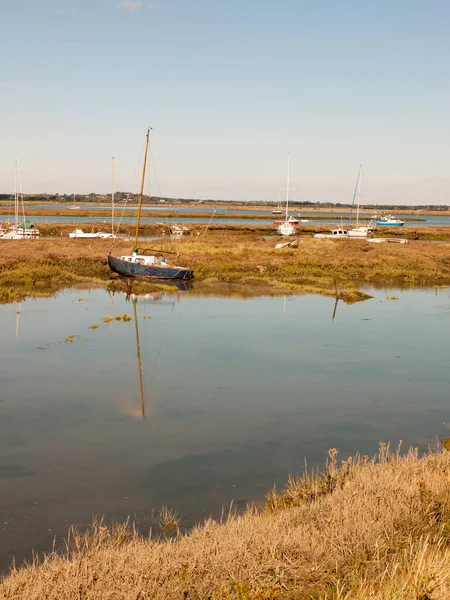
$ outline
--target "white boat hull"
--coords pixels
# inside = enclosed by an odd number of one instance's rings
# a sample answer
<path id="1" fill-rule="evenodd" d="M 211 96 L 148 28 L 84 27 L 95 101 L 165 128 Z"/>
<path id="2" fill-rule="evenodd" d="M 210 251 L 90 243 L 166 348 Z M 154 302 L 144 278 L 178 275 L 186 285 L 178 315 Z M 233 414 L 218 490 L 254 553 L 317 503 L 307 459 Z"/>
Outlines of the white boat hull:
<path id="1" fill-rule="evenodd" d="M 361 228 L 357 228 L 348 230 L 348 237 L 353 238 L 367 238 L 369 231 L 372 231 L 368 228 L 364 227 L 359 227 Z"/>
<path id="2" fill-rule="evenodd" d="M 296 230 L 293 224 L 289 222 L 284 222 L 279 225 L 278 224 L 277 232 L 279 235 L 288 236 L 294 235 L 296 234 Z"/>
<path id="3" fill-rule="evenodd" d="M 112 239 L 117 237 L 111 233 L 98 232 L 94 233 L 88 233 L 78 229 L 69 233 L 69 238 L 84 239 L 91 239 L 95 238 L 108 239 Z"/>
<path id="4" fill-rule="evenodd" d="M 349 239 L 349 236 L 347 231 L 343 229 L 334 229 L 336 230 L 332 230 L 330 234 L 328 234 L 318 233 L 313 236 L 314 238 L 325 239 Z"/>
<path id="5" fill-rule="evenodd" d="M 39 238 L 40 234 L 39 230 L 34 228 L 28 229 L 15 228 L 4 232 L 0 234 L 0 239 L 10 240 L 29 239 L 34 239 Z"/>

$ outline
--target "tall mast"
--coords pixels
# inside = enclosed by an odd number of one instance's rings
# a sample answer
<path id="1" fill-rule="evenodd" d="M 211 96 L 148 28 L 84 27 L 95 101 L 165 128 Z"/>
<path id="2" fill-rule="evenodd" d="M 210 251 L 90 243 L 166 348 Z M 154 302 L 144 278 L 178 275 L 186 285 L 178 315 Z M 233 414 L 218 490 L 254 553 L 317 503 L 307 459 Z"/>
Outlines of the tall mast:
<path id="1" fill-rule="evenodd" d="M 114 196 L 115 176 L 115 157 L 112 157 L 112 204 L 111 208 L 112 212 L 111 221 L 112 235 L 114 235 L 114 225 L 115 225 L 114 221 L 115 213 Z"/>
<path id="2" fill-rule="evenodd" d="M 134 248 L 137 252 L 138 236 L 141 212 L 143 195 L 145 179 L 146 167 L 147 162 L 148 148 L 151 128 L 149 127 L 147 130 L 145 151 L 143 168 L 140 192 L 137 220 L 136 227 Z"/>
<path id="3" fill-rule="evenodd" d="M 17 226 L 19 222 L 19 201 L 21 204 L 22 209 L 23 225 L 23 236 L 25 236 L 26 221 L 25 216 L 24 207 L 24 203 L 20 171 L 19 162 L 18 160 L 16 164 L 17 180 L 17 198 L 16 221 Z"/>
<path id="4" fill-rule="evenodd" d="M 15 178 L 14 191 L 14 211 L 15 226 L 17 227 L 19 223 L 19 194 L 18 189 L 19 185 L 18 178 L 18 170 L 19 168 L 18 163 L 18 159 L 15 164 L 14 174 Z"/>
<path id="5" fill-rule="evenodd" d="M 288 221 L 288 210 L 289 194 L 290 174 L 290 154 L 288 151 L 287 158 L 287 177 L 286 198 L 286 211 L 285 220 Z"/>
<path id="6" fill-rule="evenodd" d="M 360 226 L 359 225 L 359 207 L 360 199 L 361 181 L 362 169 L 362 165 L 360 165 L 358 176 L 357 198 L 357 206 L 356 223 L 356 227 Z"/>

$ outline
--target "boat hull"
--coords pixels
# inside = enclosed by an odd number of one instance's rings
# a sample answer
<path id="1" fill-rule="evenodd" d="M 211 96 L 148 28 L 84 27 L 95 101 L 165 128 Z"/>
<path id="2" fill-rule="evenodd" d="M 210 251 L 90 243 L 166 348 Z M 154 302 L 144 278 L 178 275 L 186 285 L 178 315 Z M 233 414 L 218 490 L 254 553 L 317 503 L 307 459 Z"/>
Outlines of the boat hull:
<path id="1" fill-rule="evenodd" d="M 378 227 L 392 227 L 394 226 L 399 227 L 404 225 L 404 222 L 400 221 L 396 222 L 382 221 L 378 221 L 377 219 L 376 223 Z"/>
<path id="2" fill-rule="evenodd" d="M 359 239 L 367 238 L 368 236 L 368 231 L 370 230 L 355 230 L 357 229 L 351 230 L 352 229 L 348 230 L 348 237 L 353 238 L 361 238 Z"/>
<path id="3" fill-rule="evenodd" d="M 189 280 L 193 279 L 193 271 L 189 269 L 180 267 L 165 267 L 154 265 L 144 265 L 126 261 L 114 256 L 108 255 L 107 259 L 109 267 L 118 274 L 127 277 L 133 277 L 142 279 Z"/>

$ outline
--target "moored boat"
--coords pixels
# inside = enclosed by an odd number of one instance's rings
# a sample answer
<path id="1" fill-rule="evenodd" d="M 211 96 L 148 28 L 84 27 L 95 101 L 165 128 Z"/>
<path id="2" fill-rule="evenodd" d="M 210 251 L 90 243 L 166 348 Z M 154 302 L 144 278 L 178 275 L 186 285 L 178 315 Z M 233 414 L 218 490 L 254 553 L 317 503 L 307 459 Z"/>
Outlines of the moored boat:
<path id="1" fill-rule="evenodd" d="M 349 217 L 348 230 L 348 238 L 354 238 L 365 239 L 369 236 L 367 235 L 372 232 L 374 228 L 372 222 L 367 225 L 360 225 L 359 217 L 360 209 L 361 180 L 362 176 L 362 166 L 361 164 L 358 173 L 355 191 L 353 198 L 352 206 Z M 355 201 L 356 196 L 356 227 L 350 227 L 350 219 L 352 215 L 353 208 Z"/>
<path id="2" fill-rule="evenodd" d="M 69 208 L 69 210 L 80 210 L 80 206 L 76 204 L 75 199 L 75 191 L 73 194 L 73 203 Z"/>
<path id="3" fill-rule="evenodd" d="M 190 235 L 191 233 L 191 229 L 186 226 L 182 225 L 178 225 L 174 224 L 169 227 L 169 231 L 171 235 L 179 236 L 186 235 Z"/>
<path id="4" fill-rule="evenodd" d="M 10 226 L 5 230 L 0 231 L 0 238 L 5 240 L 10 239 L 16 240 L 21 239 L 35 239 L 39 237 L 40 233 L 39 231 L 30 220 L 26 220 L 23 222 L 19 222 L 18 224 L 14 224 Z"/>
<path id="5" fill-rule="evenodd" d="M 367 238 L 369 233 L 373 232 L 373 227 L 369 226 L 361 226 L 353 228 L 348 230 L 348 237 L 351 238 Z"/>
<path id="6" fill-rule="evenodd" d="M 107 239 L 111 239 L 116 237 L 113 233 L 99 232 L 85 232 L 81 229 L 76 229 L 69 233 L 69 238 L 76 238 L 91 239 L 96 238 Z"/>
<path id="7" fill-rule="evenodd" d="M 21 181 L 19 163 L 15 162 L 15 180 L 14 203 L 14 223 L 5 222 L 0 228 L 0 239 L 6 240 L 35 239 L 39 238 L 40 233 L 31 220 L 25 217 L 23 194 L 21 185 Z M 19 208 L 21 213 L 19 217 Z"/>
<path id="8" fill-rule="evenodd" d="M 282 214 L 282 212 L 280 199 L 279 197 L 277 204 L 277 208 L 272 210 L 272 214 Z"/>
<path id="9" fill-rule="evenodd" d="M 376 222 L 377 226 L 402 226 L 406 223 L 405 222 L 391 215 L 386 215 L 376 219 Z"/>
<path id="10" fill-rule="evenodd" d="M 330 234 L 318 233 L 313 236 L 314 238 L 341 239 L 349 239 L 349 236 L 348 231 L 341 227 L 342 228 L 337 228 L 331 231 Z"/>
<path id="11" fill-rule="evenodd" d="M 287 175 L 286 198 L 285 217 L 283 221 L 276 221 L 273 223 L 278 225 L 277 230 L 278 235 L 288 236 L 295 235 L 296 231 L 295 224 L 298 224 L 298 220 L 288 214 L 289 206 L 289 194 L 290 172 L 290 153 L 288 153 L 287 164 Z"/>
<path id="12" fill-rule="evenodd" d="M 287 219 L 274 221 L 273 223 L 277 225 L 280 225 L 286 222 L 286 221 L 291 224 L 294 225 L 300 224 L 299 223 L 299 219 L 292 216 L 289 216 Z"/>

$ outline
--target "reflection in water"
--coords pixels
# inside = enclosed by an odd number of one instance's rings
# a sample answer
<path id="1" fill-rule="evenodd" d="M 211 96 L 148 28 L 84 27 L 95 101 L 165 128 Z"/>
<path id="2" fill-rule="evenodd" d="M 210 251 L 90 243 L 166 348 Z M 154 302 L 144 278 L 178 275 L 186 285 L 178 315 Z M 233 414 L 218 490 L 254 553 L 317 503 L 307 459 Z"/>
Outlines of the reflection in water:
<path id="1" fill-rule="evenodd" d="M 138 322 L 136 306 L 137 302 L 137 299 L 133 301 L 133 306 L 135 327 L 136 347 L 139 378 L 140 395 L 141 403 L 141 415 L 144 420 L 146 416 L 145 411 L 145 401 L 143 383 L 142 369 L 141 360 L 140 346 L 139 339 Z"/>
<path id="2" fill-rule="evenodd" d="M 450 291 L 429 290 L 366 290 L 376 297 L 350 306 L 336 298 L 312 296 L 247 297 L 243 288 L 219 286 L 215 296 L 211 286 L 204 297 L 199 290 L 128 297 L 95 289 L 83 292 L 90 302 L 81 302 L 80 291 L 66 291 L 53 298 L 28 300 L 25 311 L 18 305 L 0 306 L 1 347 L 0 434 L 0 536 L 0 565 L 4 567 L 13 552 L 21 559 L 32 547 L 50 550 L 54 536 L 61 540 L 70 524 L 88 524 L 94 515 L 105 515 L 107 520 L 122 520 L 131 514 L 145 529 L 151 509 L 165 504 L 179 511 L 187 525 L 221 510 L 222 505 L 261 498 L 274 483 L 282 486 L 288 473 L 302 471 L 305 457 L 311 467 L 322 465 L 329 447 L 337 447 L 343 458 L 358 451 L 372 456 L 381 440 L 426 448 L 429 442 L 444 433 L 442 423 L 449 421 L 447 362 L 450 358 L 446 327 L 450 305 Z M 86 337 L 84 343 L 63 343 L 70 335 Z M 125 313 L 134 318 L 134 323 L 114 318 Z M 399 294 L 399 303 L 385 300 Z M 87 329 L 92 322 L 100 324 L 97 329 Z M 236 295 L 225 298 L 226 289 Z"/>
<path id="3" fill-rule="evenodd" d="M 21 311 L 21 303 L 16 303 L 16 325 L 15 334 L 16 340 L 19 336 L 19 323 Z"/>

